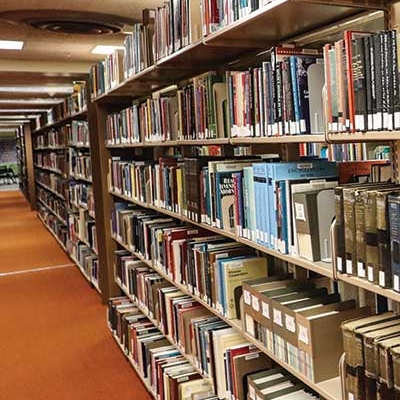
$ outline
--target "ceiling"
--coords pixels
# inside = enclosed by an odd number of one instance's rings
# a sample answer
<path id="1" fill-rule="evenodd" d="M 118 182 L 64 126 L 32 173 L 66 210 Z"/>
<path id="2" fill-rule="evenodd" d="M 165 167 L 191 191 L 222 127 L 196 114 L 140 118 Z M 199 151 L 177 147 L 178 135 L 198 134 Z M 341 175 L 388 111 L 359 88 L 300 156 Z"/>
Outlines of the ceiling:
<path id="1" fill-rule="evenodd" d="M 118 45 L 122 44 L 125 36 L 124 32 L 130 32 L 133 22 L 141 20 L 142 9 L 158 7 L 163 2 L 159 0 L 5 0 L 0 0 L 0 40 L 19 40 L 24 41 L 23 51 L 9 50 L 0 50 L 0 127 L 7 114 L 4 109 L 49 109 L 51 104 L 37 104 L 28 99 L 40 97 L 50 99 L 65 95 L 50 88 L 43 93 L 33 94 L 31 88 L 38 86 L 71 84 L 73 80 L 82 79 L 89 70 L 90 65 L 104 58 L 104 55 L 95 55 L 90 52 L 97 44 Z M 109 32 L 116 29 L 117 33 L 97 34 L 82 33 L 81 29 L 87 30 L 90 21 L 91 27 L 97 32 L 98 25 L 93 22 L 104 24 Z M 60 27 L 78 29 L 81 33 L 64 33 L 59 31 Z M 53 31 L 38 28 L 31 25 L 52 26 Z M 20 86 L 29 86 L 31 90 L 24 92 Z M 27 111 L 31 116 L 35 112 Z M 20 115 L 21 111 L 13 113 Z"/>

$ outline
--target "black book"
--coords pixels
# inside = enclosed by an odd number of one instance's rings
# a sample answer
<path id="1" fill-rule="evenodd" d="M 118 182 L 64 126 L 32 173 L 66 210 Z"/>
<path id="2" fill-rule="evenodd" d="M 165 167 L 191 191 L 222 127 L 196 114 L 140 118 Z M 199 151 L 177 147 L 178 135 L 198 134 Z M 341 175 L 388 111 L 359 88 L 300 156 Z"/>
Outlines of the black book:
<path id="1" fill-rule="evenodd" d="M 250 0 L 251 6 L 251 11 L 255 11 L 256 10 L 259 8 L 259 0 Z"/>
<path id="2" fill-rule="evenodd" d="M 376 111 L 374 117 L 374 130 L 383 130 L 383 123 L 382 119 L 383 109 L 382 84 L 383 62 L 381 43 L 379 34 L 373 34 L 374 59 L 375 92 L 376 104 Z"/>
<path id="3" fill-rule="evenodd" d="M 373 116 L 372 93 L 371 60 L 370 41 L 370 37 L 363 37 L 364 55 L 365 64 L 364 77 L 366 97 L 366 107 L 365 130 L 373 130 Z"/>
<path id="4" fill-rule="evenodd" d="M 272 63 L 274 82 L 274 90 L 273 105 L 275 116 L 273 123 L 273 135 L 282 135 L 283 131 L 282 126 L 282 75 L 281 61 L 276 60 L 277 56 L 272 51 Z"/>
<path id="5" fill-rule="evenodd" d="M 391 48 L 391 57 L 392 61 L 391 68 L 391 78 L 392 80 L 391 93 L 393 97 L 393 129 L 400 129 L 400 100 L 399 79 L 397 45 L 397 34 L 396 30 L 391 30 L 390 33 L 391 38 L 390 42 Z"/>
<path id="6" fill-rule="evenodd" d="M 380 32 L 381 42 L 383 45 L 383 59 L 384 63 L 383 84 L 383 129 L 392 130 L 393 126 L 393 103 L 391 71 L 391 63 L 392 65 L 391 54 L 390 35 L 389 31 L 383 31 L 385 32 Z"/>

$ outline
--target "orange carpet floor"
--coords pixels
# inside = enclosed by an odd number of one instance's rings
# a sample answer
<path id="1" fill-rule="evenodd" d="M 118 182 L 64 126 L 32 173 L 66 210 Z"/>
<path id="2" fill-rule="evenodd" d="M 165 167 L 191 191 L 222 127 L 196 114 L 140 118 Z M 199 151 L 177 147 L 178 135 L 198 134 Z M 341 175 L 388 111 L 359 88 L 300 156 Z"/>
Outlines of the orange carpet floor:
<path id="1" fill-rule="evenodd" d="M 106 325 L 106 308 L 101 304 L 99 294 L 89 286 L 75 266 L 37 271 L 29 271 L 34 266 L 47 266 L 69 262 L 58 250 L 58 244 L 50 237 L 40 221 L 35 220 L 35 214 L 29 211 L 18 193 L 8 194 L 0 197 L 0 258 L 2 271 L 24 270 L 28 272 L 0 276 L 1 327 L 0 332 L 0 400 L 134 400 L 151 400 L 150 396 L 114 341 Z M 6 247 L 3 242 L 8 242 L 11 248 Z M 29 250 L 24 249 L 25 244 L 29 246 Z"/>
<path id="2" fill-rule="evenodd" d="M 21 192 L 17 191 L 11 191 L 7 192 L 0 192 L 0 273 L 58 265 L 67 264 L 72 263 L 69 258 L 57 243 L 51 234 L 44 228 L 42 223 L 37 217 L 36 211 L 31 211 Z"/>

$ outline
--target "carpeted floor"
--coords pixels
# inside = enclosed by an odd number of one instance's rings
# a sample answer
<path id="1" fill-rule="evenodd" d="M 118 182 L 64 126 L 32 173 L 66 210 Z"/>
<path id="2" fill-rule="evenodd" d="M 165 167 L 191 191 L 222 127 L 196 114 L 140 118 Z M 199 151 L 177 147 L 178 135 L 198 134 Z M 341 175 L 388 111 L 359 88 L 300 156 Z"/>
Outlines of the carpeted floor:
<path id="1" fill-rule="evenodd" d="M 97 292 L 89 286 L 75 266 L 37 271 L 28 271 L 33 267 L 64 263 L 70 259 L 58 252 L 58 245 L 23 202 L 22 195 L 15 193 L 0 194 L 0 258 L 2 271 L 29 270 L 25 273 L 0 276 L 0 308 L 1 318 L 0 343 L 0 400 L 151 400 L 150 396 L 114 342 L 106 326 L 106 308 L 101 303 Z M 4 242 L 8 242 L 11 248 L 7 249 Z"/>
<path id="2" fill-rule="evenodd" d="M 10 191 L 6 192 L 0 192 L 0 273 L 58 265 L 66 264 L 70 264 L 71 261 L 57 243 L 50 233 L 44 228 L 42 223 L 37 217 L 35 211 L 31 211 L 25 199 L 20 191 Z"/>

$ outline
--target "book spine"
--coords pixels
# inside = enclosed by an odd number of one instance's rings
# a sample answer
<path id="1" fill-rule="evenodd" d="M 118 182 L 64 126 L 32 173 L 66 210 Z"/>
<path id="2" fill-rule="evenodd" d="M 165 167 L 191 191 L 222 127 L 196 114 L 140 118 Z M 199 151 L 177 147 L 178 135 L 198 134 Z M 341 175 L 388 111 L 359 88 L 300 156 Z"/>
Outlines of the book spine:
<path id="1" fill-rule="evenodd" d="M 400 202 L 398 196 L 389 196 L 388 199 L 389 216 L 390 236 L 391 265 L 392 269 L 393 279 L 393 288 L 396 292 L 400 292 Z"/>
<path id="2" fill-rule="evenodd" d="M 399 80 L 398 57 L 397 50 L 398 52 L 397 39 L 397 35 L 396 30 L 390 30 L 391 40 L 391 44 L 392 68 L 391 72 L 392 80 L 391 92 L 393 96 L 393 129 L 396 130 L 400 129 L 400 97 Z"/>

